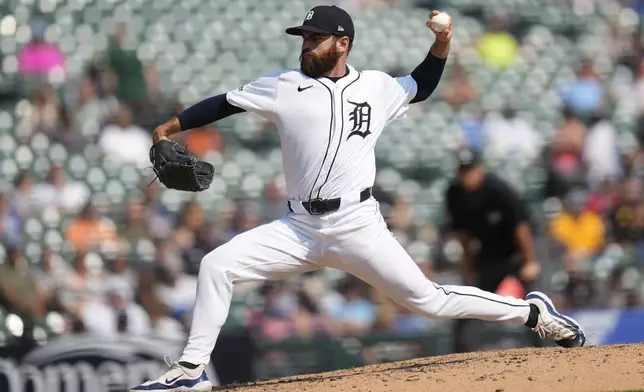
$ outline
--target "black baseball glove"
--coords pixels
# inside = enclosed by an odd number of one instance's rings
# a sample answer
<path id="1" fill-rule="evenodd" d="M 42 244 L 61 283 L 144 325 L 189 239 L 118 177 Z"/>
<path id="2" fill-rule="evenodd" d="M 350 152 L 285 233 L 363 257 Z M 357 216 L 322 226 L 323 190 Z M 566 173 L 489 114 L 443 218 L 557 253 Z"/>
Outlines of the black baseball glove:
<path id="1" fill-rule="evenodd" d="M 213 180 L 214 172 L 214 167 L 209 163 L 203 161 L 199 161 L 196 155 L 179 144 L 173 141 L 164 139 L 157 142 L 150 149 L 149 157 L 158 178 L 167 188 L 185 191 L 198 192 L 208 189 Z"/>

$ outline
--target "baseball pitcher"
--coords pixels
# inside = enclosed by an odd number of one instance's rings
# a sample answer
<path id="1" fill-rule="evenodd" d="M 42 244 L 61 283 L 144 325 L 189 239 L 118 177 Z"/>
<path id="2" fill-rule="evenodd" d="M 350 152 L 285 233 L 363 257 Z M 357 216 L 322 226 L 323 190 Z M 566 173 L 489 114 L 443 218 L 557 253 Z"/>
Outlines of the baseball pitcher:
<path id="1" fill-rule="evenodd" d="M 586 337 L 577 322 L 557 312 L 549 298 L 538 291 L 528 294 L 525 300 L 501 296 L 472 287 L 442 286 L 429 280 L 390 232 L 371 193 L 376 171 L 374 145 L 388 124 L 405 116 L 409 105 L 426 100 L 438 85 L 449 53 L 452 27 L 436 30 L 428 23 L 436 38 L 426 57 L 408 76 L 395 78 L 377 70 L 358 71 L 347 63 L 355 38 L 354 25 L 348 13 L 335 6 L 316 6 L 305 15 L 302 25 L 286 29 L 287 34 L 302 37 L 300 68 L 268 73 L 239 88 L 197 103 L 155 130 L 150 158 L 161 181 L 169 188 L 193 191 L 205 190 L 212 180 L 212 168 L 197 161 L 191 153 L 167 138 L 173 134 L 208 124 L 236 113 L 253 112 L 274 123 L 279 130 L 290 212 L 282 218 L 243 233 L 206 255 L 201 262 L 191 332 L 182 356 L 163 376 L 133 388 L 129 391 L 210 391 L 211 385 L 204 370 L 228 313 L 234 285 L 245 282 L 281 279 L 326 267 L 339 269 L 357 277 L 383 292 L 400 305 L 427 317 L 449 319 L 467 318 L 520 324 L 531 328 L 542 337 L 548 336 L 564 347 L 583 346 Z"/>

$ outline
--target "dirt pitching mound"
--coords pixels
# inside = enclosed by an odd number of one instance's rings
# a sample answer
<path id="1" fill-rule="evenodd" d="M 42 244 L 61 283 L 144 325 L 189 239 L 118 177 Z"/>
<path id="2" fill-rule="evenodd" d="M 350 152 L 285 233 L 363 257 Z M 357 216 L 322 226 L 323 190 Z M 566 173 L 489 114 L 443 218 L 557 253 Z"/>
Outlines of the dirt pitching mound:
<path id="1" fill-rule="evenodd" d="M 260 382 L 248 385 L 227 386 L 215 390 L 242 392 L 322 392 L 327 391 L 372 392 L 390 391 L 401 392 L 447 391 L 451 392 L 566 391 L 605 391 L 644 390 L 644 344 L 632 344 L 566 349 L 552 348 L 503 350 L 441 356 L 351 369 L 327 373 L 314 374 Z"/>

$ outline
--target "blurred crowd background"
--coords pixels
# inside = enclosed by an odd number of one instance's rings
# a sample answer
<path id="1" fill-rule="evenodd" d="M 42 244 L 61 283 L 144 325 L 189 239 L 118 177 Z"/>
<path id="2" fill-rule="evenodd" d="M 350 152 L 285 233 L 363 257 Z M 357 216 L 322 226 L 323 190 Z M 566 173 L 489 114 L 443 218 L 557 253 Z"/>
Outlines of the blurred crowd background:
<path id="1" fill-rule="evenodd" d="M 39 340 L 58 334 L 90 332 L 109 336 L 123 332 L 184 340 L 190 322 L 200 258 L 233 236 L 281 216 L 286 209 L 278 136 L 273 126 L 248 113 L 178 135 L 183 144 L 216 167 L 217 176 L 210 190 L 197 194 L 168 191 L 156 182 L 147 157 L 153 128 L 203 98 L 228 91 L 268 71 L 297 66 L 300 41 L 282 34 L 285 27 L 300 21 L 314 2 L 295 0 L 178 1 L 163 0 L 0 0 L 0 311 L 0 341 L 5 342 L 28 334 Z M 636 0 L 471 0 L 367 1 L 336 1 L 353 14 L 358 35 L 349 62 L 358 69 L 377 68 L 395 76 L 407 74 L 423 59 L 434 38 L 424 25 L 429 9 L 446 10 L 453 18 L 455 43 L 440 87 L 428 101 L 413 106 L 407 118 L 386 129 L 377 146 L 378 173 L 375 192 L 391 230 L 430 278 L 441 284 L 459 284 L 460 247 L 444 223 L 443 193 L 455 170 L 453 152 L 459 145 L 483 151 L 487 167 L 513 184 L 529 207 L 542 270 L 539 288 L 553 295 L 563 308 L 632 307 L 642 305 L 644 253 L 644 43 L 641 19 L 644 3 Z M 226 329 L 247 329 L 259 341 L 359 334 L 387 330 L 401 335 L 428 332 L 440 324 L 406 312 L 358 280 L 331 269 L 283 282 L 237 286 Z"/>

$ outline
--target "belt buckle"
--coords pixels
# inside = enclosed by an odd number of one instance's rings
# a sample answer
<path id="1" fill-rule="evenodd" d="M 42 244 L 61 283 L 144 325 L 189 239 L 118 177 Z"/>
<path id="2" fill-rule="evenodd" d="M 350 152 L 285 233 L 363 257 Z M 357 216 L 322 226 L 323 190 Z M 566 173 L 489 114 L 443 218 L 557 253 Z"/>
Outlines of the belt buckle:
<path id="1" fill-rule="evenodd" d="M 326 211 L 324 207 L 323 199 L 319 198 L 315 198 L 317 199 L 312 199 L 307 202 L 308 206 L 308 212 L 312 215 L 320 215 L 325 213 Z"/>

